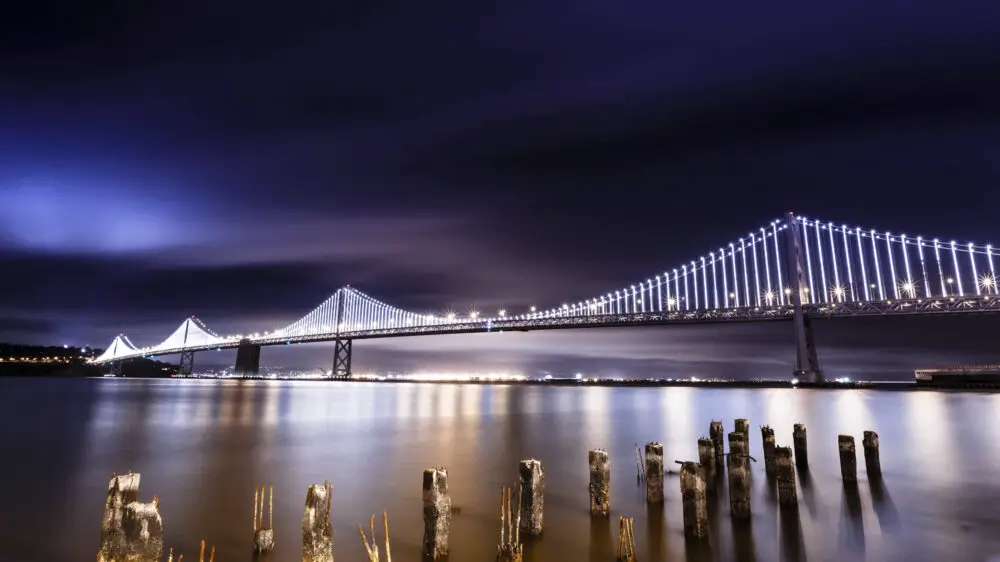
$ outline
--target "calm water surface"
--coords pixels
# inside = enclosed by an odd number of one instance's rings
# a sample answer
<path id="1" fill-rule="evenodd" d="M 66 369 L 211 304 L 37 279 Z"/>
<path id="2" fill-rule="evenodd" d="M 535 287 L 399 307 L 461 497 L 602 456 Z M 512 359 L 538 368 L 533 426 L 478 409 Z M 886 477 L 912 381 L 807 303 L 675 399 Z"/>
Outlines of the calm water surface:
<path id="1" fill-rule="evenodd" d="M 220 562 L 250 560 L 253 484 L 274 482 L 277 549 L 268 559 L 289 562 L 300 559 L 302 513 L 307 485 L 334 481 L 333 515 L 337 562 L 366 560 L 356 526 L 377 511 L 388 510 L 396 562 L 418 559 L 421 534 L 421 472 L 429 465 L 448 467 L 453 503 L 462 509 L 453 519 L 451 561 L 493 560 L 498 536 L 499 487 L 514 481 L 518 459 L 541 458 L 548 476 L 544 536 L 526 548 L 525 561 L 613 561 L 619 514 L 633 516 L 641 561 L 708 560 L 1000 560 L 1000 395 L 971 393 L 689 388 L 591 388 L 400 384 L 106 380 L 0 380 L 0 416 L 5 453 L 0 473 L 5 490 L 0 505 L 0 559 L 22 561 L 92 560 L 98 546 L 101 515 L 110 474 L 132 470 L 142 472 L 141 498 L 160 497 L 167 544 L 192 558 L 202 537 L 216 546 Z M 799 476 L 799 510 L 790 513 L 776 509 L 776 494 L 765 478 L 762 462 L 753 465 L 753 518 L 749 525 L 730 522 L 727 490 L 709 497 L 711 538 L 701 545 L 684 539 L 678 477 L 667 475 L 665 506 L 649 508 L 636 482 L 633 444 L 656 440 L 664 443 L 666 460 L 697 460 L 696 438 L 706 434 L 710 419 L 722 419 L 729 432 L 735 417 L 750 418 L 752 454 L 762 461 L 759 424 L 774 426 L 778 444 L 791 444 L 792 423 L 805 422 L 809 430 L 811 471 Z M 605 447 L 612 455 L 612 520 L 589 517 L 587 449 Z M 845 490 L 839 476 L 836 434 L 855 434 L 859 450 L 859 486 Z M 865 428 L 880 433 L 885 484 L 875 487 L 866 480 L 860 439 Z"/>

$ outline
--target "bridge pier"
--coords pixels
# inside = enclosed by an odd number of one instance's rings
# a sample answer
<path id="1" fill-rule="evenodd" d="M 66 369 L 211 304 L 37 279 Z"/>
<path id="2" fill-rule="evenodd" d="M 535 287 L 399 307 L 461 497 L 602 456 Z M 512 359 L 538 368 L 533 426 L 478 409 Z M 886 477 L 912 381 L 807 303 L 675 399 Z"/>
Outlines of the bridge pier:
<path id="1" fill-rule="evenodd" d="M 180 355 L 180 361 L 178 369 L 179 374 L 190 375 L 193 373 L 194 351 L 182 351 Z"/>
<path id="2" fill-rule="evenodd" d="M 240 341 L 237 353 L 236 362 L 234 370 L 235 375 L 245 378 L 253 378 L 259 375 L 260 357 L 261 346 L 252 344 L 249 340 L 245 339 Z"/>
<path id="3" fill-rule="evenodd" d="M 334 377 L 350 377 L 352 373 L 351 371 L 352 349 L 352 339 L 342 339 L 338 337 L 335 341 L 335 353 L 331 375 Z"/>
<path id="4" fill-rule="evenodd" d="M 793 307 L 793 321 L 796 344 L 796 361 L 793 376 L 801 382 L 808 383 L 821 383 L 824 379 L 819 365 L 810 318 L 802 312 L 802 303 L 804 290 L 807 286 L 802 246 L 803 240 L 800 225 L 795 219 L 794 214 L 790 212 L 786 216 L 786 224 L 788 232 L 786 247 L 786 254 L 788 266 L 788 298 Z"/>
<path id="5" fill-rule="evenodd" d="M 123 360 L 118 360 L 110 362 L 110 372 L 112 376 L 117 377 L 123 377 Z"/>

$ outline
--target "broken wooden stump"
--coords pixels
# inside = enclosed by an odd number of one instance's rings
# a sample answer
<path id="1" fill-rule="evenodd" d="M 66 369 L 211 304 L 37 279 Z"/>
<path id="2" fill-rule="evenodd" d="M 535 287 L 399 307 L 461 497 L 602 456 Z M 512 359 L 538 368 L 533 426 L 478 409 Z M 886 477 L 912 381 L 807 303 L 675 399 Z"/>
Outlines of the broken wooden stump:
<path id="1" fill-rule="evenodd" d="M 879 438 L 877 433 L 873 431 L 864 431 L 863 438 L 863 447 L 866 466 L 866 470 L 869 480 L 876 480 L 882 477 L 879 452 Z"/>
<path id="2" fill-rule="evenodd" d="M 541 534 L 543 529 L 543 517 L 545 481 L 541 461 L 530 459 L 521 461 L 519 465 L 519 527 L 521 532 L 528 536 L 536 536 Z"/>
<path id="3" fill-rule="evenodd" d="M 646 494 L 648 503 L 662 503 L 664 499 L 663 486 L 664 476 L 663 453 L 663 448 L 662 444 L 655 442 L 645 444 L 646 473 Z"/>
<path id="4" fill-rule="evenodd" d="M 358 528 L 360 534 L 368 556 L 369 562 L 380 562 L 378 546 L 376 540 L 374 528 L 375 515 L 373 513 L 370 520 L 370 542 L 363 528 L 359 523 Z M 387 514 L 384 510 L 382 516 L 385 538 L 385 542 L 386 562 L 391 562 L 391 555 L 389 533 Z"/>
<path id="5" fill-rule="evenodd" d="M 795 463 L 800 470 L 808 470 L 808 464 L 807 432 L 805 424 L 796 423 L 793 427 L 793 440 Z"/>
<path id="6" fill-rule="evenodd" d="M 706 485 L 706 490 L 713 491 L 715 486 L 716 466 L 715 447 L 713 439 L 703 437 L 698 440 L 699 461 Z"/>
<path id="7" fill-rule="evenodd" d="M 776 447 L 774 452 L 779 503 L 784 505 L 797 504 L 797 497 L 795 467 L 793 459 L 792 449 L 788 447 Z"/>
<path id="8" fill-rule="evenodd" d="M 682 462 L 680 473 L 680 486 L 682 499 L 683 523 L 686 536 L 693 538 L 707 538 L 708 530 L 707 490 L 701 463 L 691 462 Z"/>
<path id="9" fill-rule="evenodd" d="M 302 562 L 333 562 L 333 535 L 331 521 L 332 499 L 332 483 L 326 482 L 322 485 L 313 485 L 308 488 L 304 513 L 302 520 L 302 533 L 303 541 Z"/>
<path id="10" fill-rule="evenodd" d="M 715 461 L 717 466 L 723 466 L 725 458 L 724 444 L 725 434 L 722 422 L 714 420 L 710 422 L 709 434 L 715 448 Z"/>
<path id="11" fill-rule="evenodd" d="M 856 457 L 856 453 L 854 437 L 849 435 L 838 435 L 838 441 L 839 455 L 842 478 L 844 482 L 857 482 Z"/>
<path id="12" fill-rule="evenodd" d="M 744 434 L 737 432 L 730 432 L 729 437 L 730 452 L 727 458 L 727 463 L 731 516 L 735 519 L 744 519 L 749 518 L 751 513 L 750 504 L 749 457 L 746 452 L 746 443 Z"/>
<path id="13" fill-rule="evenodd" d="M 620 519 L 619 537 L 616 558 L 617 562 L 635 562 L 636 558 L 636 551 L 634 534 L 633 517 L 622 517 Z"/>
<path id="14" fill-rule="evenodd" d="M 206 546 L 204 538 L 200 544 L 199 562 L 205 562 L 205 548 Z M 208 562 L 214 562 L 215 547 L 214 544 L 211 548 Z M 182 562 L 179 558 L 178 562 Z M 180 558 L 183 558 L 182 554 Z"/>
<path id="15" fill-rule="evenodd" d="M 765 465 L 765 472 L 768 477 L 774 477 L 776 472 L 775 461 L 775 439 L 774 430 L 769 426 L 765 425 L 761 427 L 763 453 Z"/>
<path id="16" fill-rule="evenodd" d="M 501 515 L 500 541 L 498 547 L 497 562 L 521 562 L 523 553 L 523 547 L 520 541 L 520 531 L 523 522 L 521 508 L 512 509 L 511 504 L 512 489 L 502 486 L 500 507 Z M 520 505 L 524 496 L 524 486 L 519 484 L 517 505 Z"/>
<path id="17" fill-rule="evenodd" d="M 253 534 L 255 551 L 259 553 L 271 551 L 274 547 L 273 514 L 273 484 L 270 488 L 270 494 L 268 502 L 268 521 L 266 527 L 264 523 L 265 485 L 261 485 L 259 491 L 255 486 Z"/>
<path id="18" fill-rule="evenodd" d="M 596 449 L 588 452 L 589 473 L 590 471 L 589 488 L 591 514 L 609 515 L 610 491 L 610 461 L 607 451 Z"/>
<path id="19" fill-rule="evenodd" d="M 429 468 L 424 471 L 422 488 L 423 492 L 423 510 L 424 528 L 422 552 L 423 559 L 433 561 L 449 554 L 449 539 L 452 510 L 451 501 L 448 489 L 448 477 L 446 468 Z"/>
<path id="20" fill-rule="evenodd" d="M 163 533 L 162 520 L 158 510 L 159 500 L 156 496 L 151 502 L 138 502 L 138 490 L 141 477 L 139 473 L 130 473 L 122 476 L 113 475 L 110 481 L 105 510 L 102 521 L 101 543 L 97 558 L 98 562 L 115 562 L 127 560 L 137 562 L 159 562 L 162 555 L 163 543 Z"/>
<path id="21" fill-rule="evenodd" d="M 734 420 L 734 432 L 742 433 L 745 437 L 747 449 L 746 450 L 748 455 L 750 451 L 750 425 L 747 419 L 743 418 L 738 418 Z"/>

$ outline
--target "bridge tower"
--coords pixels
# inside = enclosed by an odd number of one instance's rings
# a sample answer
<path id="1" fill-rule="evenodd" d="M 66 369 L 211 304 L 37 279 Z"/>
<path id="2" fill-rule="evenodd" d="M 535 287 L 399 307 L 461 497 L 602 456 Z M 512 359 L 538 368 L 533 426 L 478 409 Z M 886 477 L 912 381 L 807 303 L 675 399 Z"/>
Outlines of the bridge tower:
<path id="1" fill-rule="evenodd" d="M 821 383 L 824 379 L 819 365 L 810 317 L 802 311 L 803 294 L 808 286 L 803 258 L 803 235 L 800 224 L 790 211 L 786 216 L 787 235 L 786 240 L 786 249 L 788 276 L 789 300 L 793 308 L 793 321 L 796 344 L 796 358 L 794 376 L 804 383 Z"/>
<path id="2" fill-rule="evenodd" d="M 178 373 L 184 375 L 190 375 L 193 373 L 194 351 L 182 350 L 180 354 L 180 360 L 178 369 Z M 190 317 L 184 323 L 184 333 L 182 347 L 186 347 L 191 323 Z"/>
<path id="3" fill-rule="evenodd" d="M 336 321 L 335 330 L 335 351 L 331 376 L 337 378 L 349 378 L 351 374 L 352 344 L 352 339 L 348 338 L 341 338 L 340 331 L 344 318 L 346 309 L 346 300 L 350 293 L 350 285 L 340 290 L 336 302 L 336 312 L 335 317 Z"/>
<path id="4" fill-rule="evenodd" d="M 252 344 L 248 339 L 244 338 L 239 343 L 234 371 L 235 375 L 245 378 L 253 378 L 259 375 L 261 345 L 257 344 Z"/>

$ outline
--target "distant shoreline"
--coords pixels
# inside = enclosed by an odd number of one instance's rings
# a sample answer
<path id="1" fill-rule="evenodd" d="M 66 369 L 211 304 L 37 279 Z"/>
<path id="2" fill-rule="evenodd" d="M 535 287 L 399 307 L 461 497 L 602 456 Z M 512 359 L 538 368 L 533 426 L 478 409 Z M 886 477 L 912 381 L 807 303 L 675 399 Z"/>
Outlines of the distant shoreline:
<path id="1" fill-rule="evenodd" d="M 306 382 L 334 382 L 388 384 L 465 385 L 492 386 L 546 386 L 569 387 L 600 387 L 665 388 L 672 387 L 738 389 L 799 389 L 904 391 L 927 390 L 942 390 L 1000 392 L 1000 384 L 964 383 L 958 381 L 948 384 L 919 384 L 915 381 L 886 381 L 830 382 L 817 384 L 799 383 L 794 385 L 789 381 L 773 380 L 727 381 L 612 380 L 581 381 L 573 379 L 536 379 L 515 381 L 505 380 L 442 380 L 351 378 L 256 377 L 248 378 L 205 376 L 165 377 L 94 377 L 88 379 L 135 380 L 181 380 L 251 382 L 257 381 Z"/>

